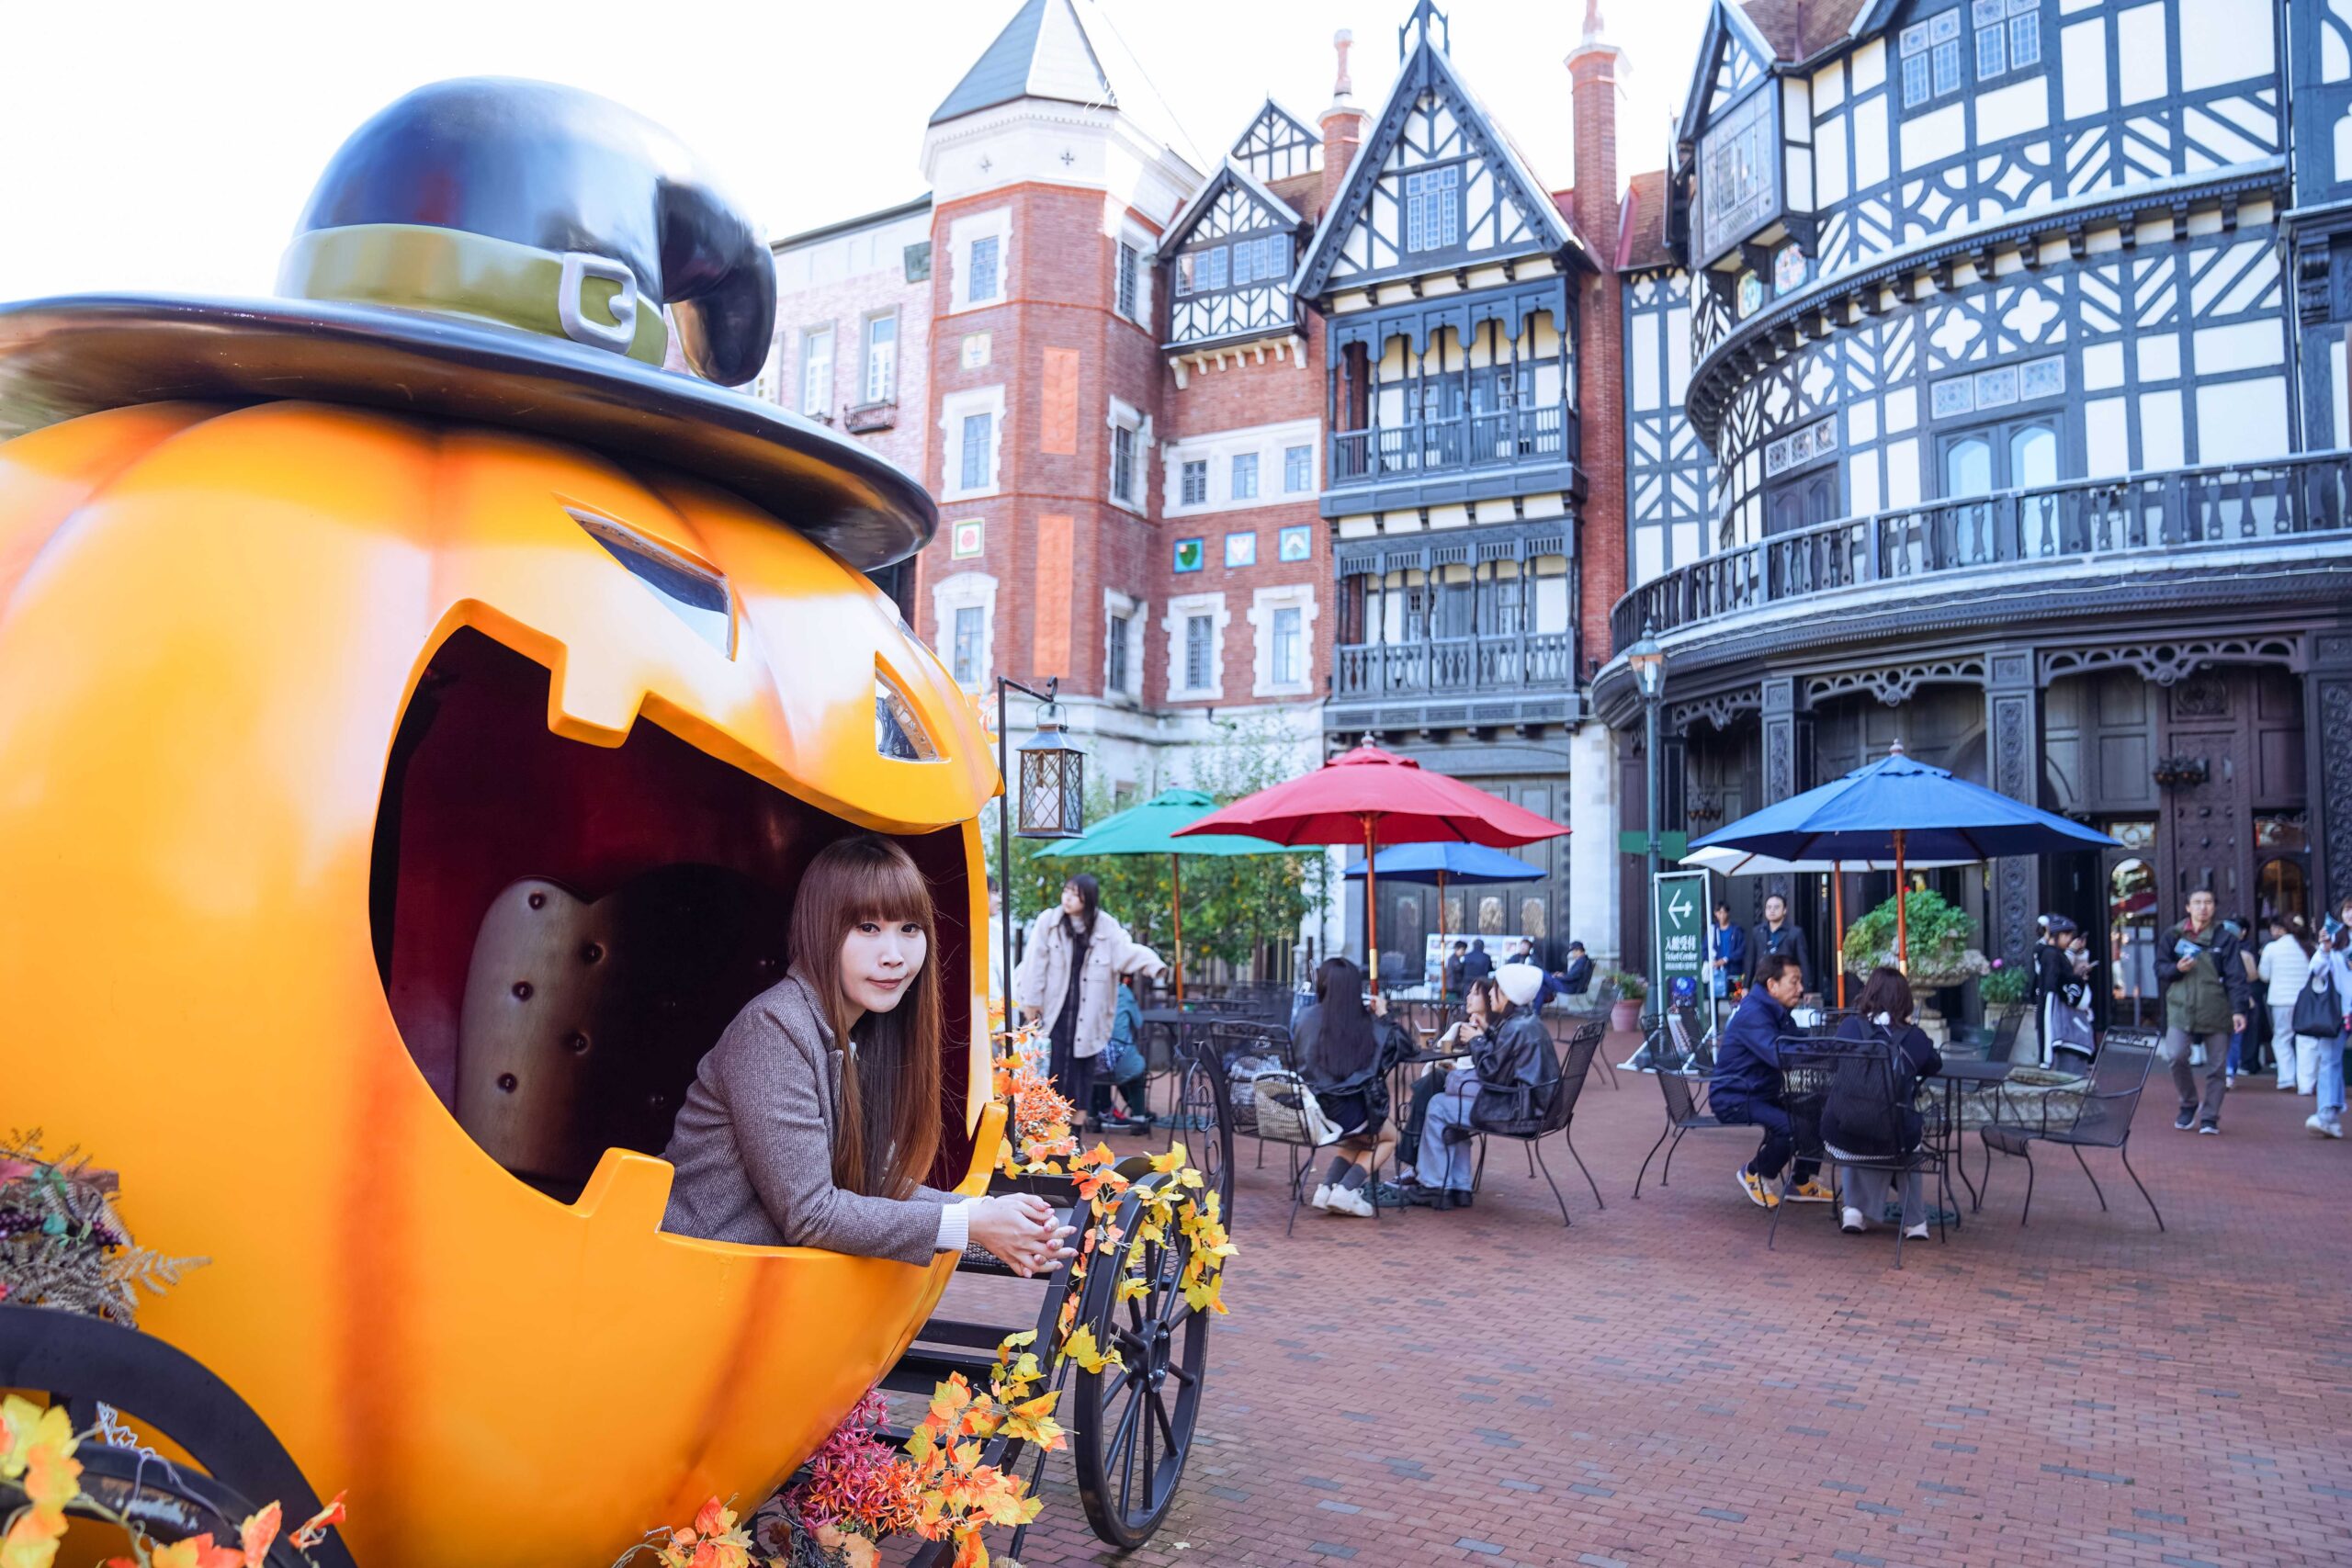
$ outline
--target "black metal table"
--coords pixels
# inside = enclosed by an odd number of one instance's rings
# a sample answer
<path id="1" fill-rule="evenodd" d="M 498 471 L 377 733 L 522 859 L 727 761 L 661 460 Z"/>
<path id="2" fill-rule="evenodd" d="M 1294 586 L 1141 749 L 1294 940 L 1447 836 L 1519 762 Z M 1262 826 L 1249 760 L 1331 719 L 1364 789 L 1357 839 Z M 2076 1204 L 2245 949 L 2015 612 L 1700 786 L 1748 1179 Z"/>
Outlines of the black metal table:
<path id="1" fill-rule="evenodd" d="M 1959 1156 L 1962 1130 L 1960 1119 L 1961 1098 L 1967 1088 L 1997 1087 L 2007 1079 L 2015 1066 L 2011 1062 L 1947 1057 L 1931 1079 L 1943 1085 L 1945 1090 L 1944 1161 L 1958 1173 L 1962 1185 L 1970 1191 L 1972 1207 L 1979 1201 L 1977 1191 L 1965 1173 L 1965 1160 Z"/>

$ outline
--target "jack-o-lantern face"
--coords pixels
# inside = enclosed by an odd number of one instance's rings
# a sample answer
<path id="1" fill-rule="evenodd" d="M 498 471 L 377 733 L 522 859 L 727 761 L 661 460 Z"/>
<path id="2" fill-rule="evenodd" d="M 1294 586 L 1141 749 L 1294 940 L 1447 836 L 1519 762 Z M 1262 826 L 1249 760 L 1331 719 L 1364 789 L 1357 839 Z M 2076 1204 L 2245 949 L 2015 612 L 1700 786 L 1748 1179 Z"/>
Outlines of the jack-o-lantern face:
<path id="1" fill-rule="evenodd" d="M 141 1240 L 214 1259 L 150 1309 L 144 1325 L 198 1357 L 257 1409 L 322 1491 L 351 1485 L 356 1555 L 377 1565 L 589 1562 L 715 1492 L 749 1499 L 807 1452 L 905 1343 L 944 1282 L 946 1269 L 698 1242 L 659 1233 L 670 1169 L 652 1156 L 698 1055 L 733 1008 L 781 972 L 781 915 L 808 856 L 850 825 L 897 835 L 937 891 L 951 1040 L 946 1179 L 984 1168 L 983 892 L 975 815 L 997 782 L 973 711 L 870 584 L 811 543 L 724 491 L 532 436 L 312 403 L 129 407 L 54 425 L 0 447 L 0 987 L 10 1005 L 4 1064 L 15 1112 L 119 1168 Z"/>

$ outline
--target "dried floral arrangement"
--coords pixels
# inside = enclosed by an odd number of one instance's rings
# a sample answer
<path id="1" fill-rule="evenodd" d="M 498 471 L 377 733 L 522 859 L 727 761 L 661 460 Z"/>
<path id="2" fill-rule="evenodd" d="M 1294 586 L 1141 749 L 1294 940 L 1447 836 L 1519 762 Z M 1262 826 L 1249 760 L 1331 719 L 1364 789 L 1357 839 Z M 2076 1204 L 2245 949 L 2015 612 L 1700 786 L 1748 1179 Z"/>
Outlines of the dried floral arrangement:
<path id="1" fill-rule="evenodd" d="M 1073 1130 L 1078 1112 L 1047 1078 L 1024 1033 L 1013 1036 L 996 1065 L 995 1086 L 1010 1114 L 997 1168 L 1008 1177 L 1068 1176 L 1089 1208 L 1050 1352 L 1037 1354 L 1035 1331 L 1015 1333 L 1000 1343 L 987 1390 L 976 1392 L 959 1372 L 941 1383 L 902 1452 L 879 1438 L 886 1410 L 878 1392 L 863 1398 L 793 1483 L 759 1510 L 754 1525 L 738 1524 L 736 1513 L 714 1496 L 686 1528 L 655 1529 L 614 1567 L 649 1552 L 662 1568 L 875 1568 L 880 1540 L 900 1532 L 954 1544 L 953 1568 L 989 1568 L 984 1528 L 1028 1524 L 1043 1506 L 1021 1478 L 981 1460 L 988 1443 L 1001 1435 L 1053 1452 L 1066 1438 L 1053 1414 L 1060 1391 L 1051 1386 L 1064 1360 L 1094 1373 L 1121 1364 L 1116 1349 L 1097 1345 L 1091 1328 L 1076 1323 L 1086 1271 L 1106 1256 L 1123 1269 L 1119 1299 L 1148 1290 L 1148 1247 L 1177 1233 L 1190 1239 L 1193 1247 L 1179 1285 L 1193 1311 L 1223 1314 L 1222 1269 L 1236 1251 L 1222 1224 L 1218 1196 L 1186 1161 L 1182 1144 L 1148 1160 L 1148 1170 L 1174 1178 L 1148 1185 L 1132 1234 L 1124 1235 L 1110 1223 L 1132 1184 L 1103 1145 L 1081 1152 Z M 1020 1568 L 1010 1558 L 998 1558 L 997 1568 Z"/>
<path id="2" fill-rule="evenodd" d="M 113 1207 L 119 1183 L 114 1172 L 93 1167 L 73 1148 L 53 1161 L 43 1155 L 41 1133 L 12 1133 L 0 1145 L 0 1302 L 68 1310 L 134 1326 L 140 1289 L 157 1294 L 175 1284 L 183 1272 L 208 1260 L 165 1256 L 133 1245 Z"/>

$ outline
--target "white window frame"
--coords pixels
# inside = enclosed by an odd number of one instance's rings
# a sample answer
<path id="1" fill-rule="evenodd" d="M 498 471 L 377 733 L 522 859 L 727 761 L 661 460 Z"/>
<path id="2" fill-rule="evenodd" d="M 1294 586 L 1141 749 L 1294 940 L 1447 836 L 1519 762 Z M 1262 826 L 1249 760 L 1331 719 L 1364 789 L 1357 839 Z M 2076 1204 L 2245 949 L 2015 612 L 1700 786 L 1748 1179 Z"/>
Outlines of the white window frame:
<path id="1" fill-rule="evenodd" d="M 1150 333 L 1155 317 L 1156 257 L 1159 242 L 1159 236 L 1122 212 L 1106 226 L 1106 237 L 1111 241 L 1112 276 L 1109 298 L 1114 314 Z M 1118 305 L 1118 282 L 1122 245 L 1135 253 L 1135 299 L 1132 311 L 1121 310 Z"/>
<path id="2" fill-rule="evenodd" d="M 1107 587 L 1103 592 L 1105 634 L 1103 654 L 1102 686 L 1106 698 L 1140 703 L 1143 686 L 1144 645 L 1148 603 Z M 1111 680 L 1111 642 L 1117 617 L 1125 616 L 1125 682 L 1114 686 Z"/>
<path id="3" fill-rule="evenodd" d="M 1105 421 L 1105 491 L 1113 503 L 1139 516 L 1146 515 L 1150 485 L 1149 477 L 1151 421 L 1137 409 L 1114 397 L 1108 400 Z M 1134 468 L 1129 490 L 1123 494 L 1117 484 L 1116 432 L 1123 429 L 1131 434 Z"/>
<path id="4" fill-rule="evenodd" d="M 799 395 L 797 405 L 798 412 L 811 418 L 830 420 L 832 414 L 833 393 L 837 381 L 836 363 L 838 341 L 834 323 L 829 321 L 802 327 L 799 333 L 799 353 L 797 360 Z M 826 348 L 821 360 L 812 355 L 812 346 L 821 337 Z M 813 373 L 820 364 L 825 368 L 821 392 Z"/>
<path id="5" fill-rule="evenodd" d="M 1223 701 L 1224 643 L 1229 615 L 1223 592 L 1171 596 L 1163 611 L 1162 628 L 1167 639 L 1168 661 L 1166 675 L 1167 701 Z M 1184 685 L 1187 624 L 1192 617 L 1204 615 L 1211 620 L 1210 684 L 1196 689 Z"/>
<path id="6" fill-rule="evenodd" d="M 993 630 L 998 579 L 986 572 L 973 570 L 951 573 L 936 581 L 932 589 L 936 654 L 953 681 L 956 610 L 976 607 L 982 613 L 978 678 L 974 683 L 959 683 L 967 692 L 986 693 L 994 672 Z"/>
<path id="7" fill-rule="evenodd" d="M 1001 489 L 1005 435 L 1005 388 L 1000 384 L 945 394 L 942 397 L 940 424 L 942 460 L 940 498 L 944 501 L 961 501 L 998 494 Z M 965 487 L 962 482 L 963 421 L 966 416 L 983 413 L 992 415 L 987 481 L 979 487 Z"/>
<path id="8" fill-rule="evenodd" d="M 1315 623 L 1318 614 L 1318 599 L 1313 583 L 1302 583 L 1260 588 L 1253 594 L 1248 618 L 1253 629 L 1253 696 L 1262 698 L 1302 697 L 1315 694 Z M 1274 633 L 1276 611 L 1294 608 L 1300 612 L 1300 680 L 1290 682 L 1277 682 L 1273 678 Z"/>
<path id="9" fill-rule="evenodd" d="M 1316 493 L 1316 443 L 1310 442 L 1289 442 L 1282 448 L 1283 480 L 1282 494 L 1289 495 L 1310 495 Z M 1305 474 L 1306 483 L 1299 487 L 1293 487 L 1290 482 L 1291 475 L 1290 455 L 1294 450 L 1306 453 Z"/>
<path id="10" fill-rule="evenodd" d="M 1001 304 L 1008 299 L 1012 258 L 1012 213 L 1009 206 L 958 217 L 950 224 L 951 290 L 949 314 Z M 990 237 L 998 240 L 995 292 L 975 299 L 968 291 L 971 278 L 971 247 L 975 241 Z"/>
<path id="11" fill-rule="evenodd" d="M 899 384 L 900 313 L 897 307 L 867 313 L 861 321 L 861 370 L 859 404 L 864 407 L 896 403 Z M 875 385 L 876 344 L 873 335 L 876 325 L 888 322 L 892 333 L 887 347 L 888 361 L 878 393 Z"/>
<path id="12" fill-rule="evenodd" d="M 1162 516 L 1172 519 L 1295 503 L 1316 491 L 1289 491 L 1269 478 L 1285 473 L 1285 450 L 1300 445 L 1309 448 L 1309 484 L 1318 480 L 1317 459 L 1312 456 L 1322 438 L 1319 420 L 1307 419 L 1203 434 L 1170 444 L 1163 453 Z M 1253 454 L 1258 457 L 1258 489 L 1255 497 L 1236 498 L 1232 493 L 1232 458 Z M 1204 498 L 1188 502 L 1182 488 L 1183 465 L 1195 460 L 1208 464 Z"/>

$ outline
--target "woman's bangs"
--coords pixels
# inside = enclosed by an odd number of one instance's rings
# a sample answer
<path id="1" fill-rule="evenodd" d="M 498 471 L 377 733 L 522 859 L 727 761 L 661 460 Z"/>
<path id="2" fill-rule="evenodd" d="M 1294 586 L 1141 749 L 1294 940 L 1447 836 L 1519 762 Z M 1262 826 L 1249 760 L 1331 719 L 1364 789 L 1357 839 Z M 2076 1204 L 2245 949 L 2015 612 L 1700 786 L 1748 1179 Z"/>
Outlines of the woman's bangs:
<path id="1" fill-rule="evenodd" d="M 925 881 L 910 862 L 896 857 L 877 857 L 852 872 L 845 893 L 846 920 L 852 926 L 866 921 L 880 923 L 914 922 L 929 933 L 934 922 L 934 906 Z"/>

